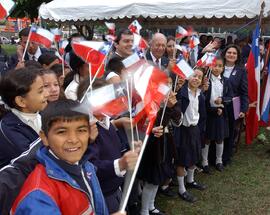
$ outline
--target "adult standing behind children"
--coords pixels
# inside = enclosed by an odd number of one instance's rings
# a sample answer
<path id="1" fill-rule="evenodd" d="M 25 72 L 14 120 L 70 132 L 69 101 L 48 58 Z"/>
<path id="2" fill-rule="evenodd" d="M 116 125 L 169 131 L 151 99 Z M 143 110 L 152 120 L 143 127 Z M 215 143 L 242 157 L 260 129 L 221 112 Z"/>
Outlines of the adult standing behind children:
<path id="1" fill-rule="evenodd" d="M 167 68 L 169 62 L 168 58 L 164 57 L 165 52 L 167 44 L 167 41 L 166 36 L 160 33 L 155 33 L 152 38 L 151 42 L 150 43 L 150 49 L 146 54 L 146 59 L 153 62 L 158 68 Z"/>
<path id="2" fill-rule="evenodd" d="M 128 29 L 121 29 L 117 34 L 116 38 L 114 42 L 114 51 L 111 56 L 110 55 L 106 65 L 106 69 L 105 80 L 110 83 L 113 83 L 120 82 L 121 77 L 120 79 L 118 72 L 118 71 L 111 70 L 115 67 L 110 66 L 114 62 L 110 62 L 114 60 L 114 59 L 118 59 L 123 60 L 131 55 L 132 55 L 133 51 L 132 49 L 134 41 L 134 37 L 132 32 Z"/>
<path id="3" fill-rule="evenodd" d="M 228 78 L 233 92 L 233 97 L 240 97 L 240 112 L 238 118 L 239 119 L 235 119 L 234 114 L 233 102 L 230 103 L 228 107 L 229 129 L 229 138 L 224 139 L 224 145 L 223 160 L 224 166 L 230 163 L 233 152 L 233 148 L 235 144 L 236 140 L 240 134 L 240 130 L 241 124 L 246 113 L 248 109 L 248 90 L 247 73 L 244 67 L 241 63 L 240 48 L 236 45 L 233 44 L 226 47 L 223 53 L 225 63 L 225 67 L 223 75 L 224 77 Z"/>

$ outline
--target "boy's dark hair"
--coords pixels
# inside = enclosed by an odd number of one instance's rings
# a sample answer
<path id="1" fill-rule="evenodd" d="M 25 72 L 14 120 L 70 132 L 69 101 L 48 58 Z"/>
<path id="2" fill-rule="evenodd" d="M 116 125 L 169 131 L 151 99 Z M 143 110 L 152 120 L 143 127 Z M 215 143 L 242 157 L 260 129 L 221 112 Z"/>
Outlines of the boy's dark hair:
<path id="1" fill-rule="evenodd" d="M 32 28 L 29 27 L 27 27 L 23 29 L 19 32 L 19 38 L 22 38 L 22 36 L 28 37 L 29 33 L 30 33 L 30 29 Z"/>
<path id="2" fill-rule="evenodd" d="M 48 135 L 48 132 L 52 126 L 56 121 L 67 121 L 84 118 L 89 121 L 89 117 L 86 113 L 79 112 L 79 107 L 80 103 L 79 102 L 68 99 L 64 99 L 62 100 L 54 101 L 49 103 L 47 107 L 41 112 L 42 128 L 42 129 L 46 136 Z"/>
<path id="3" fill-rule="evenodd" d="M 116 37 L 114 42 L 118 44 L 119 44 L 120 39 L 121 41 L 122 35 L 132 35 L 134 34 L 129 30 L 130 29 L 125 28 L 124 29 L 120 29 L 116 34 Z"/>
<path id="4" fill-rule="evenodd" d="M 29 60 L 25 61 L 25 65 L 24 63 L 25 67 L 34 67 L 40 69 L 42 69 L 43 68 L 39 62 L 32 60 Z"/>
<path id="5" fill-rule="evenodd" d="M 123 58 L 119 56 L 114 56 L 116 57 L 111 58 L 108 63 L 107 66 L 107 72 L 111 72 L 112 71 L 118 74 L 118 75 L 122 75 L 121 74 L 122 69 L 124 69 L 124 65 L 122 61 L 123 59 Z"/>
<path id="6" fill-rule="evenodd" d="M 58 78 L 59 77 L 63 75 L 62 65 L 60 64 L 57 64 L 53 65 L 50 69 L 54 71 Z"/>
<path id="7" fill-rule="evenodd" d="M 16 95 L 17 96 L 24 96 L 31 90 L 31 86 L 36 79 L 41 74 L 41 70 L 37 68 L 32 67 L 24 68 L 10 71 L 1 78 L 0 83 L 0 97 L 1 95 L 3 101 L 11 108 L 18 108 L 15 102 Z"/>
<path id="8" fill-rule="evenodd" d="M 60 60 L 59 59 L 55 54 L 51 53 L 47 52 L 49 53 L 44 53 L 41 55 L 40 56 L 38 59 L 38 61 L 41 65 L 45 65 L 49 66 L 50 64 L 56 60 Z"/>

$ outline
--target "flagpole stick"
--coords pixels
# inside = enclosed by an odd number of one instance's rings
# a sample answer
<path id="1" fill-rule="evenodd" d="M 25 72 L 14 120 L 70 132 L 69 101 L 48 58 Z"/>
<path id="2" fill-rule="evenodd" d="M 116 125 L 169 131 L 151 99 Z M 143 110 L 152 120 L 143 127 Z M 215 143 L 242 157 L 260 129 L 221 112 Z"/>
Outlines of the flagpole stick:
<path id="1" fill-rule="evenodd" d="M 174 89 L 173 91 L 175 94 L 176 90 L 176 89 L 179 77 L 178 76 L 177 74 L 176 77 L 174 85 Z"/>
<path id="2" fill-rule="evenodd" d="M 64 61 L 64 55 L 60 57 L 62 57 L 62 76 L 65 77 L 65 69 L 64 65 L 65 61 L 64 63 L 65 59 Z"/>
<path id="3" fill-rule="evenodd" d="M 176 43 L 176 37 L 175 39 L 174 43 L 175 42 L 174 46 L 173 55 L 173 59 L 177 58 L 176 57 L 176 47 L 175 49 Z"/>
<path id="4" fill-rule="evenodd" d="M 128 100 L 129 113 L 130 121 L 131 137 L 131 141 L 130 146 L 132 147 L 130 147 L 133 152 L 134 152 L 134 137 L 133 126 L 132 111 L 131 104 L 132 106 L 131 102 L 130 93 L 130 89 L 128 81 L 130 80 L 126 79 L 127 92 Z"/>
<path id="5" fill-rule="evenodd" d="M 145 151 L 146 144 L 148 140 L 149 136 L 147 133 L 142 144 L 140 152 L 134 170 L 133 170 L 129 185 L 128 184 L 127 193 L 126 191 L 125 196 L 122 197 L 120 205 L 120 212 L 123 213 L 125 212 L 125 208 L 126 208 L 129 197 L 133 186 L 138 169 L 143 155 L 144 149 Z M 149 127 L 151 123 L 147 126 Z"/>
<path id="6" fill-rule="evenodd" d="M 160 123 L 159 127 L 160 126 L 162 126 L 162 124 L 165 113 L 168 101 L 170 93 L 169 92 L 166 98 L 166 101 L 165 101 L 163 109 L 161 118 Z"/>
<path id="7" fill-rule="evenodd" d="M 92 94 L 92 84 L 91 79 L 92 81 L 91 65 L 92 64 L 88 63 L 89 69 L 89 87 L 88 87 L 80 101 L 80 103 L 82 103 L 86 96 L 89 91 L 90 89 L 91 91 L 91 96 Z M 91 51 L 88 51 L 86 58 L 86 63 L 88 60 L 88 58 Z"/>
<path id="8" fill-rule="evenodd" d="M 137 123 L 135 126 L 136 131 L 137 141 L 139 141 L 140 140 L 138 128 Z"/>
<path id="9" fill-rule="evenodd" d="M 29 45 L 30 39 L 32 32 L 32 28 L 30 28 L 30 30 L 27 40 L 24 51 L 22 57 L 22 62 L 26 61 L 24 60 L 27 50 L 27 49 Z"/>

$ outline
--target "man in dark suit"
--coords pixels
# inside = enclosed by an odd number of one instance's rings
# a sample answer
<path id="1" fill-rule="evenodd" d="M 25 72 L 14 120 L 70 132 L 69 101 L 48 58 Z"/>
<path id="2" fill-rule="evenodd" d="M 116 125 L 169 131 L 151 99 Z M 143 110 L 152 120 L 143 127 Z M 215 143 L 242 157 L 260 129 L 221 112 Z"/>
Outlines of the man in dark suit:
<path id="1" fill-rule="evenodd" d="M 110 83 L 115 83 L 120 81 L 120 78 L 118 73 L 116 72 L 118 71 L 113 71 L 109 66 L 113 62 L 109 62 L 112 60 L 113 61 L 116 59 L 120 60 L 120 61 L 128 57 L 133 54 L 133 50 L 132 50 L 134 39 L 133 33 L 128 29 L 121 29 L 117 34 L 116 38 L 114 42 L 114 46 L 115 50 L 114 51 L 109 57 L 109 58 L 106 63 L 106 69 L 105 80 Z"/>
<path id="2" fill-rule="evenodd" d="M 163 34 L 159 33 L 155 33 L 153 37 L 150 44 L 150 49 L 146 54 L 146 59 L 153 62 L 158 67 L 163 69 L 168 67 L 169 62 L 168 58 L 164 57 L 164 55 L 166 48 L 167 41 L 166 37 Z"/>

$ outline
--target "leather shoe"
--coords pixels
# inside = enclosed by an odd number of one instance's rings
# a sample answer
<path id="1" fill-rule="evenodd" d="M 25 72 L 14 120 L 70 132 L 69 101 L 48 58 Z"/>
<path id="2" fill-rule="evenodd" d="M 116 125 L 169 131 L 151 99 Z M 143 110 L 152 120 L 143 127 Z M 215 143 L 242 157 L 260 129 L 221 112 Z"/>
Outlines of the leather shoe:
<path id="1" fill-rule="evenodd" d="M 204 190 L 208 187 L 206 185 L 198 183 L 194 181 L 191 183 L 186 183 L 186 187 L 188 188 L 192 188 L 200 190 Z"/>
<path id="2" fill-rule="evenodd" d="M 224 167 L 222 163 L 218 163 L 217 165 L 216 163 L 216 169 L 221 172 L 224 170 Z"/>
<path id="3" fill-rule="evenodd" d="M 149 215 L 165 215 L 165 213 L 161 212 L 159 209 L 155 208 L 154 209 L 149 211 Z"/>
<path id="4" fill-rule="evenodd" d="M 176 194 L 169 186 L 165 189 L 160 188 L 159 193 L 168 197 L 176 197 Z"/>
<path id="5" fill-rule="evenodd" d="M 198 200 L 197 199 L 196 197 L 195 197 L 190 193 L 186 191 L 187 192 L 181 193 L 183 194 L 178 193 L 179 197 L 188 202 L 192 203 Z"/>
<path id="6" fill-rule="evenodd" d="M 207 166 L 203 166 L 202 169 L 203 169 L 203 173 L 210 174 L 211 174 L 210 171 L 210 169 L 208 165 Z"/>

